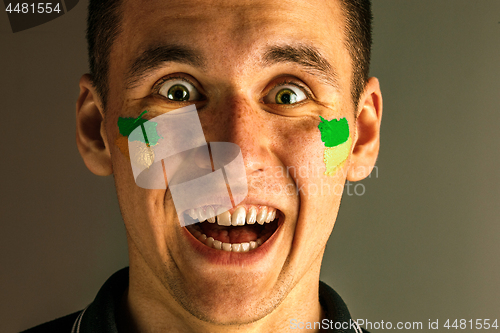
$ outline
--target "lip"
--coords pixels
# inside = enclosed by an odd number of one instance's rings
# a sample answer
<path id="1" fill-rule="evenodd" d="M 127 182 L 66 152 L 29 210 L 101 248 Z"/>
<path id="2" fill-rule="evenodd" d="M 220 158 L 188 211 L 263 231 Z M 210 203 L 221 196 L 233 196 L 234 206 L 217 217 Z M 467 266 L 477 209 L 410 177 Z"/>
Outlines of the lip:
<path id="1" fill-rule="evenodd" d="M 283 230 L 284 220 L 284 214 L 280 212 L 280 219 L 278 222 L 278 227 L 269 239 L 268 239 L 261 245 L 255 249 L 248 252 L 230 252 L 211 248 L 202 243 L 197 239 L 184 227 L 182 228 L 182 233 L 185 237 L 193 250 L 211 264 L 225 266 L 230 266 L 234 265 L 238 266 L 255 264 L 264 259 L 272 250 Z M 261 202 L 257 205 L 263 205 Z"/>

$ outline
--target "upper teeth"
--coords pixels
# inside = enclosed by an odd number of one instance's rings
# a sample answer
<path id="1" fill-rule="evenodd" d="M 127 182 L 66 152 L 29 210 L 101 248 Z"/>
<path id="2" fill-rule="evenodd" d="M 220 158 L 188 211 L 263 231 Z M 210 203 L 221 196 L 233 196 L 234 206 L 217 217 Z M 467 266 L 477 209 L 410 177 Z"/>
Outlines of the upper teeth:
<path id="1" fill-rule="evenodd" d="M 206 221 L 213 223 L 217 222 L 218 225 L 225 226 L 241 226 L 247 224 L 253 224 L 256 222 L 262 225 L 270 222 L 274 220 L 276 216 L 276 209 L 271 207 L 263 206 L 256 207 L 251 205 L 248 209 L 243 206 L 238 206 L 233 210 L 232 214 L 225 208 L 218 208 L 216 218 L 214 208 L 210 206 L 187 210 L 187 212 L 190 217 L 201 222 Z"/>

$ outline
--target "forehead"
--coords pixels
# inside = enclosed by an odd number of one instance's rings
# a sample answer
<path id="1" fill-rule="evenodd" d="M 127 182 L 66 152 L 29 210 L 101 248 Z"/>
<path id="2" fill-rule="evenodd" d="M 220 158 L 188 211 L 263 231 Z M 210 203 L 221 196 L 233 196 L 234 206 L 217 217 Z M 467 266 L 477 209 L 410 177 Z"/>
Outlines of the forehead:
<path id="1" fill-rule="evenodd" d="M 166 33 L 165 38 L 177 38 L 175 31 L 169 33 L 165 28 L 177 27 L 184 28 L 184 33 L 189 34 L 197 33 L 201 28 L 207 35 L 211 35 L 210 28 L 218 32 L 225 32 L 225 37 L 240 37 L 253 33 L 264 33 L 268 35 L 282 35 L 291 34 L 291 37 L 323 38 L 325 32 L 335 32 L 335 28 L 340 26 L 341 17 L 339 4 L 333 0 L 287 0 L 283 1 L 267 0 L 253 0 L 249 1 L 235 0 L 182 0 L 178 1 L 166 0 L 125 0 L 123 7 L 124 19 L 124 27 L 136 32 L 146 32 L 153 33 L 161 31 Z M 233 42 L 242 42 L 240 39 Z"/>
<path id="2" fill-rule="evenodd" d="M 270 0 L 183 0 L 179 1 L 159 0 L 125 0 L 123 7 L 122 32 L 118 38 L 117 44 L 125 58 L 131 57 L 152 46 L 164 44 L 182 44 L 197 47 L 206 52 L 217 50 L 220 56 L 224 52 L 226 58 L 235 55 L 241 60 L 257 55 L 262 49 L 270 44 L 288 44 L 298 41 L 318 47 L 326 56 L 335 57 L 337 52 L 344 53 L 343 19 L 338 1 L 328 0 L 307 1 L 303 0 L 280 1 Z"/>

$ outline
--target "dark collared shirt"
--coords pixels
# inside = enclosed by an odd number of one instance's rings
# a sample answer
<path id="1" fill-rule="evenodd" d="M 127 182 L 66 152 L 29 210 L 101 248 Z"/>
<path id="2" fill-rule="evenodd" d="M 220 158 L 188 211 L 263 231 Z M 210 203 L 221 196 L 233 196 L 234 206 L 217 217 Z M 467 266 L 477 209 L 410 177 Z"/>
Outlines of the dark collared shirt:
<path id="1" fill-rule="evenodd" d="M 128 286 L 128 268 L 124 268 L 111 276 L 101 288 L 93 302 L 83 310 L 52 321 L 22 332 L 25 333 L 118 333 L 116 319 L 122 296 Z M 366 330 L 359 328 L 356 322 L 352 319 L 344 302 L 334 290 L 324 283 L 320 281 L 319 296 L 321 305 L 325 314 L 325 319 L 315 325 L 314 323 L 305 323 L 299 322 L 293 319 L 290 320 L 290 329 L 302 331 L 302 328 L 312 327 L 321 328 L 325 331 L 329 332 L 348 333 L 356 333 L 367 332 Z"/>

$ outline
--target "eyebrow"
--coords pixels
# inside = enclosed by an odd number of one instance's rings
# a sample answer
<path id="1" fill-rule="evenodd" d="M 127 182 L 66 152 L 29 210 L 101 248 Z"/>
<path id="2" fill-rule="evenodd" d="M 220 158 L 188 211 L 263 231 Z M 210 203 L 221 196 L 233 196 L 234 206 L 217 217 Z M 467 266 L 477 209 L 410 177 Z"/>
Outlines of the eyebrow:
<path id="1" fill-rule="evenodd" d="M 264 66 L 268 66 L 281 63 L 294 63 L 305 68 L 307 72 L 313 75 L 319 76 L 322 81 L 333 86 L 333 87 L 338 88 L 338 77 L 337 73 L 332 66 L 320 52 L 317 48 L 307 45 L 303 45 L 293 46 L 287 45 L 285 46 L 273 46 L 266 50 L 263 57 L 263 62 Z"/>
<path id="2" fill-rule="evenodd" d="M 129 68 L 126 78 L 126 85 L 127 89 L 131 89 L 142 79 L 166 63 L 171 62 L 183 63 L 199 67 L 203 69 L 206 67 L 204 59 L 199 52 L 182 45 L 164 45 L 149 48 L 145 51 L 133 61 Z M 295 46 L 287 45 L 285 46 L 272 46 L 264 52 L 263 58 L 263 65 L 268 66 L 281 63 L 294 63 L 306 68 L 307 72 L 313 75 L 319 76 L 322 81 L 338 89 L 338 75 L 329 62 L 321 54 L 317 48 L 307 45 L 301 45 Z"/>
<path id="3" fill-rule="evenodd" d="M 137 83 L 139 81 L 166 63 L 171 62 L 183 63 L 199 67 L 205 67 L 205 61 L 199 52 L 184 46 L 178 45 L 163 45 L 161 46 L 151 47 L 139 55 L 130 65 L 126 77 L 126 85 L 127 89 L 133 88 Z"/>

